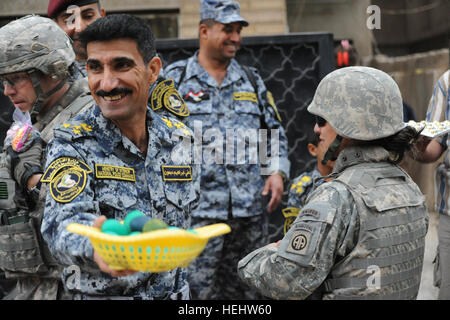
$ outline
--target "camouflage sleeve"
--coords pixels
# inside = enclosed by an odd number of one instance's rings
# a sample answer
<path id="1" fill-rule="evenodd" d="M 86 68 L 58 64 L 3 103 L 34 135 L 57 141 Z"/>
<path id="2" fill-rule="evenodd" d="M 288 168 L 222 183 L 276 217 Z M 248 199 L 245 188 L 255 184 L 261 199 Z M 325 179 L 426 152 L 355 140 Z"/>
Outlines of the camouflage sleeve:
<path id="1" fill-rule="evenodd" d="M 79 223 L 91 226 L 100 215 L 98 203 L 94 198 L 94 193 L 91 186 L 92 176 L 90 167 L 86 165 L 82 156 L 75 146 L 64 140 L 55 138 L 48 144 L 46 170 L 41 180 L 49 183 L 43 219 L 41 227 L 41 232 L 53 256 L 61 263 L 65 265 L 77 265 L 82 269 L 88 271 L 99 270 L 93 259 L 93 248 L 89 238 L 68 232 L 66 228 L 69 223 Z M 71 184 L 75 183 L 68 191 L 67 195 L 58 194 L 58 184 L 64 183 L 64 170 L 73 174 L 79 178 Z M 69 160 L 60 166 L 55 163 Z M 53 178 L 48 179 L 52 174 L 52 170 L 54 170 Z"/>
<path id="2" fill-rule="evenodd" d="M 261 248 L 251 253 L 238 263 L 238 272 L 241 279 L 264 295 L 276 299 L 305 299 L 315 291 L 327 277 L 334 263 L 337 256 L 344 255 L 348 249 L 354 247 L 354 243 L 357 221 L 357 213 L 353 199 L 346 189 L 334 183 L 330 183 L 317 188 L 308 202 L 303 208 L 278 248 L 271 246 Z"/>
<path id="3" fill-rule="evenodd" d="M 272 149 L 276 152 L 270 154 L 270 158 L 268 162 L 268 172 L 274 172 L 279 170 L 285 173 L 287 178 L 289 178 L 290 168 L 290 162 L 288 159 L 288 142 L 286 134 L 282 124 L 282 120 L 274 100 L 272 93 L 267 88 L 264 82 L 256 69 L 252 68 L 255 72 L 257 81 L 258 93 L 258 99 L 264 108 L 263 111 L 264 112 L 263 116 L 268 130 L 277 130 L 278 134 L 278 147 L 271 148 L 271 140 L 268 141 L 268 150 L 271 151 Z"/>

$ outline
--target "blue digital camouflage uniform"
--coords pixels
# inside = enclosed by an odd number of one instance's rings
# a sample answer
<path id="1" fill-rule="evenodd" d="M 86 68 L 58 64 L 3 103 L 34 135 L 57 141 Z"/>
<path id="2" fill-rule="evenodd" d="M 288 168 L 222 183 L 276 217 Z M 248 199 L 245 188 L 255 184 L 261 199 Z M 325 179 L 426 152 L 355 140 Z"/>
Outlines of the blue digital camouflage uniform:
<path id="1" fill-rule="evenodd" d="M 184 228 L 190 226 L 190 211 L 197 203 L 199 195 L 198 168 L 189 159 L 191 146 L 178 142 L 178 139 L 192 139 L 192 133 L 180 122 L 171 118 L 161 117 L 148 108 L 147 121 L 149 140 L 147 156 L 143 155 L 133 143 L 123 135 L 117 126 L 103 116 L 99 108 L 95 106 L 86 113 L 77 117 L 71 122 L 65 123 L 55 130 L 55 137 L 48 146 L 48 160 L 42 181 L 49 182 L 49 191 L 41 231 L 54 257 L 67 267 L 63 273 L 63 284 L 80 298 L 120 297 L 124 298 L 159 299 L 188 298 L 188 289 L 186 278 L 186 269 L 177 269 L 167 272 L 154 274 L 139 272 L 126 277 L 114 278 L 108 274 L 100 272 L 93 258 L 93 249 L 89 239 L 69 232 L 65 228 L 72 222 L 90 225 L 101 215 L 121 220 L 132 210 L 139 210 L 148 216 L 161 219 L 169 225 Z M 191 181 L 163 181 L 163 171 L 170 170 L 170 166 L 177 166 L 187 171 L 191 170 Z M 80 280 L 74 283 L 74 271 L 77 267 L 81 269 Z"/>
<path id="2" fill-rule="evenodd" d="M 237 152 L 235 147 L 232 161 L 227 161 L 229 156 L 228 149 L 232 146 L 244 145 L 248 148 L 249 142 L 239 130 L 253 130 L 255 134 L 263 125 L 270 129 L 278 129 L 279 143 L 278 158 L 275 154 L 267 163 L 267 172 L 283 171 L 288 177 L 290 165 L 287 150 L 287 138 L 281 125 L 279 115 L 271 94 L 267 90 L 261 77 L 257 74 L 256 69 L 251 69 L 257 80 L 257 93 L 243 69 L 236 60 L 232 59 L 221 87 L 198 62 L 197 54 L 186 60 L 173 63 L 166 68 L 165 76 L 174 80 L 179 92 L 186 102 L 190 115 L 184 122 L 194 131 L 196 142 L 201 142 L 200 159 L 196 148 L 194 160 L 202 160 L 201 173 L 201 191 L 199 207 L 192 212 L 193 228 L 214 221 L 227 221 L 232 230 L 230 234 L 210 242 L 204 252 L 191 266 L 189 274 L 189 281 L 194 298 L 207 299 L 232 299 L 247 298 L 236 275 L 236 267 L 238 259 L 266 242 L 266 217 L 262 203 L 262 192 L 265 180 L 261 173 L 261 163 L 250 162 L 249 157 L 258 154 L 246 151 L 244 162 L 237 163 Z M 216 275 L 223 280 L 215 280 Z M 269 145 L 266 150 L 272 150 Z"/>
<path id="3" fill-rule="evenodd" d="M 318 186 L 325 182 L 325 180 L 317 169 L 316 166 L 312 171 L 303 173 L 292 181 L 289 191 L 288 198 L 287 206 L 282 212 L 285 218 L 284 231 L 285 235 L 297 216 L 300 210 L 305 204 L 308 197 Z"/>
<path id="4" fill-rule="evenodd" d="M 238 273 L 243 280 L 266 296 L 276 299 L 305 299 L 320 286 L 324 286 L 323 299 L 415 299 L 419 289 L 428 219 L 425 199 L 419 188 L 401 168 L 388 162 L 389 153 L 381 147 L 348 147 L 340 153 L 333 169 L 333 181 L 321 185 L 312 194 L 278 248 L 271 246 L 263 247 L 251 253 L 239 262 Z"/>

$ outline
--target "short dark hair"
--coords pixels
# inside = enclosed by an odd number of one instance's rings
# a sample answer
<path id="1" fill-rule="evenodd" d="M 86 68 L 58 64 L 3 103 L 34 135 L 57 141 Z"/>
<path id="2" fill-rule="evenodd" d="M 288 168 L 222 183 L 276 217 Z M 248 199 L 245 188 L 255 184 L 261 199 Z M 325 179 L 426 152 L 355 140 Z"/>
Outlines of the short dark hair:
<path id="1" fill-rule="evenodd" d="M 84 48 L 86 49 L 88 43 L 95 41 L 106 41 L 126 38 L 134 40 L 137 44 L 137 48 L 142 57 L 145 64 L 148 64 L 156 54 L 156 50 L 154 42 L 154 36 L 151 28 L 145 20 L 128 14 L 111 14 L 96 20 L 83 31 L 79 34 L 79 38 Z"/>

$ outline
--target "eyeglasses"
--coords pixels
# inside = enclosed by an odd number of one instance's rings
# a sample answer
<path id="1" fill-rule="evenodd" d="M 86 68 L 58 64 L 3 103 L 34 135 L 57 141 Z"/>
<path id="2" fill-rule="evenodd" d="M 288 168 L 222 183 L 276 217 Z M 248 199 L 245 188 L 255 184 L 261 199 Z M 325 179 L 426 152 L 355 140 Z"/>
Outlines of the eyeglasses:
<path id="1" fill-rule="evenodd" d="M 326 125 L 327 122 L 328 121 L 323 118 L 319 116 L 315 116 L 316 120 L 316 124 L 320 127 L 322 127 Z"/>
<path id="2" fill-rule="evenodd" d="M 24 85 L 29 78 L 30 77 L 26 74 L 13 74 L 15 75 L 5 76 L 1 76 L 0 79 L 0 83 L 3 87 L 4 88 L 8 85 L 16 89 Z"/>

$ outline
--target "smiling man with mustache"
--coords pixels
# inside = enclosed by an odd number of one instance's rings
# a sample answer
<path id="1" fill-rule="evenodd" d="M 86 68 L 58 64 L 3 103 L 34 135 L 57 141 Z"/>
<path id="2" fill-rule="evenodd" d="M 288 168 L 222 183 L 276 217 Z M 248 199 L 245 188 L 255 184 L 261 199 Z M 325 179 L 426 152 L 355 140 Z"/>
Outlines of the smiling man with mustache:
<path id="1" fill-rule="evenodd" d="M 65 265 L 74 266 L 80 271 L 78 285 L 72 284 L 73 268 L 68 267 L 64 270 L 62 279 L 66 289 L 80 299 L 189 299 L 189 293 L 186 270 L 178 268 L 167 272 L 154 274 L 132 270 L 114 270 L 94 251 L 89 238 L 69 233 L 65 227 L 70 223 L 75 222 L 100 227 L 107 218 L 122 220 L 130 211 L 139 210 L 147 216 L 165 221 L 167 225 L 187 229 L 190 225 L 190 210 L 196 207 L 199 197 L 198 168 L 190 163 L 190 146 L 179 144 L 172 137 L 192 138 L 192 133 L 184 124 L 173 118 L 160 116 L 150 109 L 147 104 L 150 86 L 156 81 L 161 67 L 161 61 L 156 55 L 152 30 L 142 19 L 124 14 L 113 14 L 100 19 L 90 25 L 80 34 L 80 38 L 87 51 L 88 84 L 96 106 L 72 121 L 65 123 L 55 130 L 55 139 L 49 144 L 47 166 L 42 181 L 47 182 L 53 193 L 48 196 L 42 227 L 43 236 L 56 259 Z M 175 167 L 180 174 L 167 179 L 166 174 Z M 59 187 L 61 181 L 70 179 L 76 181 L 66 187 Z"/>

